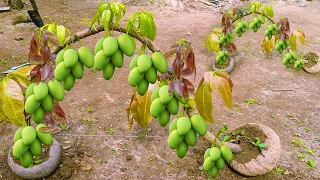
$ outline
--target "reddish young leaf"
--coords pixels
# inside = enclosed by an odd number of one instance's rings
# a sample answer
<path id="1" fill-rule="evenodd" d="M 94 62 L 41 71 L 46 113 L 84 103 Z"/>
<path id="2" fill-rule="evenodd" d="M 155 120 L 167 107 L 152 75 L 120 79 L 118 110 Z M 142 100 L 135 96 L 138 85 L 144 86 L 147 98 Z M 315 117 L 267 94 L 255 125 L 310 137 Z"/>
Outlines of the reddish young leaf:
<path id="1" fill-rule="evenodd" d="M 188 98 L 189 95 L 188 88 L 186 85 L 183 85 L 182 88 L 182 92 L 184 97 L 187 98 Z"/>
<path id="2" fill-rule="evenodd" d="M 60 42 L 59 42 L 54 34 L 48 31 L 43 32 L 45 33 L 48 39 L 48 42 L 52 44 L 54 46 L 59 46 L 60 44 Z"/>
<path id="3" fill-rule="evenodd" d="M 64 112 L 57 101 L 55 101 L 54 104 L 53 112 L 59 116 L 65 119 L 66 119 L 65 113 Z"/>
<path id="4" fill-rule="evenodd" d="M 182 85 L 181 81 L 177 78 L 174 78 L 172 82 L 174 87 L 174 90 L 180 95 L 182 95 Z"/>
<path id="5" fill-rule="evenodd" d="M 190 81 L 185 78 L 182 78 L 182 81 L 183 83 L 187 88 L 189 92 L 194 92 L 194 86 Z"/>
<path id="6" fill-rule="evenodd" d="M 41 81 L 41 71 L 39 70 L 36 74 L 36 81 L 37 83 Z"/>
<path id="7" fill-rule="evenodd" d="M 29 59 L 30 60 L 39 60 L 38 50 L 40 47 L 40 42 L 37 35 L 36 31 L 35 30 L 32 35 L 32 37 L 30 43 Z"/>
<path id="8" fill-rule="evenodd" d="M 280 20 L 281 24 L 280 28 L 281 32 L 288 34 L 290 34 L 290 28 L 288 18 L 284 18 Z"/>
<path id="9" fill-rule="evenodd" d="M 169 85 L 169 92 L 172 93 L 173 93 L 175 89 L 174 82 L 173 80 Z"/>
<path id="10" fill-rule="evenodd" d="M 234 43 L 232 42 L 228 44 L 227 47 L 226 47 L 229 52 L 233 53 L 237 51 L 237 49 Z"/>
<path id="11" fill-rule="evenodd" d="M 33 77 L 36 75 L 39 70 L 40 70 L 41 66 L 40 64 L 36 65 L 30 72 L 30 76 Z"/>

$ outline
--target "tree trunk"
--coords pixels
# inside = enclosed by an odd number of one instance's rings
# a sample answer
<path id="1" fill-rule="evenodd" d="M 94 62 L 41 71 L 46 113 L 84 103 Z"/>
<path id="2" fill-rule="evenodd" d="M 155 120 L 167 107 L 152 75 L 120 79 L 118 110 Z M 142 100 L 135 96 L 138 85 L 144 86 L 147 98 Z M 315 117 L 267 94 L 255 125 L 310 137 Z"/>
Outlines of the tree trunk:
<path id="1" fill-rule="evenodd" d="M 23 5 L 22 0 L 11 0 L 9 1 L 11 9 L 14 9 L 19 10 L 23 8 Z"/>

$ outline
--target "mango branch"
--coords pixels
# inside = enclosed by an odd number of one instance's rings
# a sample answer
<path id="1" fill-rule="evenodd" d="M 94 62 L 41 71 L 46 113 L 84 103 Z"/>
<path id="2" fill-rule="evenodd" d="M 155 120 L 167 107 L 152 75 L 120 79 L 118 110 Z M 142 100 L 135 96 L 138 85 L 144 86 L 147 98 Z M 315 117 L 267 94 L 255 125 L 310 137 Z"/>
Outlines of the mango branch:
<path id="1" fill-rule="evenodd" d="M 269 17 L 259 12 L 255 12 L 255 14 L 258 14 L 263 16 L 268 19 L 271 23 L 275 24 L 275 21 Z M 232 21 L 232 23 L 233 23 L 242 18 L 243 17 L 248 16 L 254 14 L 251 12 L 249 12 L 244 15 L 240 17 L 239 17 Z"/>
<path id="2" fill-rule="evenodd" d="M 61 46 L 57 47 L 53 54 L 56 54 L 65 47 L 70 44 L 74 43 L 79 40 L 98 33 L 102 31 L 104 31 L 104 27 L 100 25 L 96 27 L 96 31 L 91 28 L 78 32 L 74 35 L 67 38 L 66 39 L 64 43 Z M 128 34 L 138 40 L 142 43 L 146 45 L 152 52 L 161 51 L 151 40 L 140 35 L 137 31 L 133 30 L 128 33 Z M 126 29 L 124 27 L 117 25 L 118 26 L 114 26 L 112 23 L 110 26 L 110 31 L 116 31 L 124 33 L 126 33 Z"/>

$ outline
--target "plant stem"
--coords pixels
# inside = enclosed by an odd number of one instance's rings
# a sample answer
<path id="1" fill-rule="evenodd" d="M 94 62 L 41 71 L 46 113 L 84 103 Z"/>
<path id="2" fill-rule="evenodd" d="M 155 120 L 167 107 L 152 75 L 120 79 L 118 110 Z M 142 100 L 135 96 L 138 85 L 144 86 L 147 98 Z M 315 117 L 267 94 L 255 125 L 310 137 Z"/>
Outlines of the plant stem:
<path id="1" fill-rule="evenodd" d="M 261 15 L 265 17 L 274 24 L 275 24 L 275 21 L 269 17 L 259 12 L 255 12 L 255 14 L 257 14 Z M 233 23 L 242 18 L 243 17 L 253 14 L 252 12 L 249 12 L 244 15 L 240 17 L 239 17 L 232 21 L 232 23 Z"/>

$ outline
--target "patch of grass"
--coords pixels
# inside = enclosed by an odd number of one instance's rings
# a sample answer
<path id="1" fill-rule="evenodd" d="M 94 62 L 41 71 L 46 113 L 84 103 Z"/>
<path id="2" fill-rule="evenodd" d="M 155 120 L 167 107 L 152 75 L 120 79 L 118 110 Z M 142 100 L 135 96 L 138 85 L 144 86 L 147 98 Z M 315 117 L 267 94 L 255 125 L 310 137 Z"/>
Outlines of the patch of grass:
<path id="1" fill-rule="evenodd" d="M 247 104 L 252 104 L 256 103 L 256 100 L 254 99 L 250 99 L 252 98 L 248 99 L 245 100 Z"/>
<path id="2" fill-rule="evenodd" d="M 284 170 L 278 167 L 279 168 L 275 168 L 275 172 L 278 173 L 283 174 Z"/>
<path id="3" fill-rule="evenodd" d="M 248 153 L 244 151 L 245 152 L 240 153 L 243 155 L 246 155 Z"/>
<path id="4" fill-rule="evenodd" d="M 306 151 L 307 154 L 314 155 L 314 152 L 313 151 L 309 149 L 309 150 Z"/>
<path id="5" fill-rule="evenodd" d="M 297 137 L 301 137 L 301 134 L 299 134 L 295 132 L 294 131 L 293 136 Z"/>
<path id="6" fill-rule="evenodd" d="M 306 157 L 302 154 L 298 154 L 297 157 L 300 159 L 302 159 Z"/>
<path id="7" fill-rule="evenodd" d="M 295 146 L 299 146 L 302 147 L 307 148 L 307 147 L 301 139 L 297 138 L 296 138 L 292 140 L 291 143 L 292 144 Z"/>
<path id="8" fill-rule="evenodd" d="M 308 132 L 311 132 L 311 128 L 305 127 L 307 128 L 303 128 Z"/>
<path id="9" fill-rule="evenodd" d="M 275 119 L 276 118 L 275 115 L 271 115 L 271 118 Z"/>
<path id="10" fill-rule="evenodd" d="M 93 112 L 93 108 L 89 107 L 88 109 L 87 107 L 87 112 L 92 113 Z"/>
<path id="11" fill-rule="evenodd" d="M 310 168 L 314 168 L 316 166 L 316 162 L 313 160 L 308 160 L 307 163 L 307 167 Z"/>

